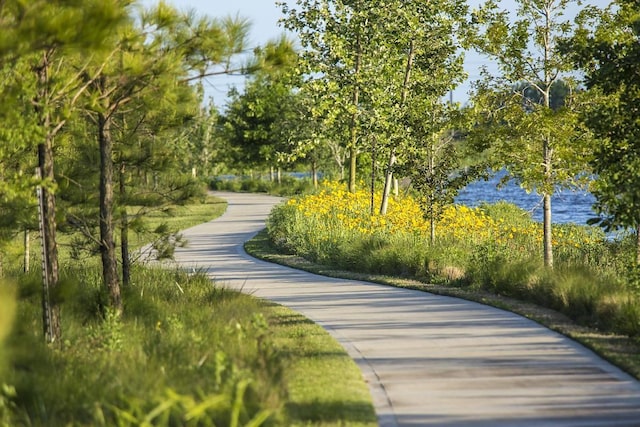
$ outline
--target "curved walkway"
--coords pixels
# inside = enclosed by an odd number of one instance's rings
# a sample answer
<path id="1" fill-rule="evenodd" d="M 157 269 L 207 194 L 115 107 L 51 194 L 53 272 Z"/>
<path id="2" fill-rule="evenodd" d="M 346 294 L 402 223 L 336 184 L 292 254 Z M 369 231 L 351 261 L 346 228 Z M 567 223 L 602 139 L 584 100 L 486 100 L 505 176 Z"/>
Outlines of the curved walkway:
<path id="1" fill-rule="evenodd" d="M 181 265 L 205 270 L 215 280 L 228 286 L 290 307 L 325 327 L 347 350 L 360 367 L 371 391 L 380 426 L 608 426 L 640 426 L 640 383 L 578 344 L 529 320 L 511 313 L 464 300 L 363 282 L 327 278 L 257 260 L 244 253 L 243 243 L 264 227 L 264 220 L 270 210 L 280 199 L 264 195 L 227 193 L 215 193 L 228 201 L 228 210 L 220 218 L 184 231 L 190 245 L 176 250 L 176 259 Z"/>

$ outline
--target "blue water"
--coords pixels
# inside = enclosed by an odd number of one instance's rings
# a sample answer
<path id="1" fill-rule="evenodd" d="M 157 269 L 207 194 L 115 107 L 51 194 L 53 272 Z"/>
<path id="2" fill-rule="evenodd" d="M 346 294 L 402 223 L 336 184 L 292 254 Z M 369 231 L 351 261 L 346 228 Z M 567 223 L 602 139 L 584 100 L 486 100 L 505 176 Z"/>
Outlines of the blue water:
<path id="1" fill-rule="evenodd" d="M 486 181 L 482 180 L 471 183 L 460 192 L 454 202 L 472 207 L 476 206 L 483 202 L 494 203 L 503 200 L 516 205 L 530 212 L 534 220 L 541 222 L 543 213 L 542 202 L 542 197 L 535 193 L 528 193 L 521 188 L 514 181 L 510 181 L 498 190 L 497 185 L 504 174 L 500 173 Z M 587 220 L 597 216 L 591 207 L 595 201 L 594 195 L 584 191 L 565 191 L 556 192 L 552 197 L 552 223 L 573 223 L 585 225 Z"/>

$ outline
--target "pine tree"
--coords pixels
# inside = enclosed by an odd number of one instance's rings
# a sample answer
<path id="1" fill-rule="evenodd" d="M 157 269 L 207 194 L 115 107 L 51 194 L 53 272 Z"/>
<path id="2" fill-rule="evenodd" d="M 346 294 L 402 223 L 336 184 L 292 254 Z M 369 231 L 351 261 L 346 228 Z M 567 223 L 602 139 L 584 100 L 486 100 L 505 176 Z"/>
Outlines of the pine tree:
<path id="1" fill-rule="evenodd" d="M 0 11 L 0 31 L 3 35 L 0 39 L 0 56 L 12 58 L 26 58 L 32 71 L 34 116 L 40 132 L 40 141 L 37 145 L 38 168 L 41 176 L 42 198 L 42 233 L 44 260 L 43 314 L 45 337 L 48 342 L 58 341 L 61 336 L 60 308 L 55 298 L 49 299 L 50 295 L 55 296 L 58 283 L 58 251 L 56 239 L 56 213 L 54 155 L 54 140 L 64 126 L 81 93 L 85 90 L 86 86 L 81 78 L 86 64 L 81 63 L 80 72 L 69 67 L 69 57 L 73 55 L 89 57 L 88 52 L 101 47 L 115 24 L 122 20 L 125 15 L 125 6 L 131 2 L 124 0 L 90 0 L 86 1 L 40 0 L 25 2 L 14 0 L 7 0 Z"/>

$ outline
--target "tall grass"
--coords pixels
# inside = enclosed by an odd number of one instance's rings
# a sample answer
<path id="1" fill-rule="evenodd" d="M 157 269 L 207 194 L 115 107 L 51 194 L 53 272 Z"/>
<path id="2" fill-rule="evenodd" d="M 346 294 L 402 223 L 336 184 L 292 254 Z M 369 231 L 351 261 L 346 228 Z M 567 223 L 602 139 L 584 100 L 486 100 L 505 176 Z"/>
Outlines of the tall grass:
<path id="1" fill-rule="evenodd" d="M 6 381 L 6 377 L 8 373 L 8 367 L 10 360 L 10 355 L 5 340 L 10 333 L 16 308 L 15 297 L 15 285 L 4 281 L 0 281 L 0 426 L 9 426 L 14 408 L 12 400 L 15 396 L 15 388 Z"/>
<path id="2" fill-rule="evenodd" d="M 331 183 L 317 194 L 292 199 L 278 206 L 268 219 L 267 228 L 271 241 L 282 250 L 342 269 L 415 278 L 419 280 L 486 290 L 499 294 L 533 302 L 562 312 L 581 324 L 634 337 L 640 336 L 640 299 L 629 262 L 633 248 L 625 239 L 610 241 L 599 228 L 573 225 L 556 225 L 553 229 L 555 252 L 555 267 L 552 271 L 545 268 L 542 261 L 542 228 L 524 211 L 505 202 L 471 209 L 463 206 L 452 206 L 446 210 L 437 225 L 437 240 L 430 243 L 428 232 L 429 224 L 423 220 L 416 201 L 409 197 L 394 199 L 386 217 L 369 214 L 369 196 L 366 192 L 348 193 L 339 186 Z"/>
<path id="3" fill-rule="evenodd" d="M 16 387 L 10 425 L 234 425 L 275 425 L 281 422 L 283 399 L 287 390 L 282 376 L 286 366 L 274 346 L 266 319 L 265 306 L 259 301 L 213 286 L 205 274 L 187 275 L 184 271 L 140 268 L 135 270 L 134 285 L 125 290 L 125 315 L 119 319 L 105 307 L 98 271 L 88 274 L 86 270 L 66 271 L 71 291 L 63 305 L 64 340 L 53 352 L 42 343 L 39 321 L 39 299 L 27 277 L 18 284 L 22 294 L 14 331 L 8 342 L 12 367 L 5 382 Z"/>

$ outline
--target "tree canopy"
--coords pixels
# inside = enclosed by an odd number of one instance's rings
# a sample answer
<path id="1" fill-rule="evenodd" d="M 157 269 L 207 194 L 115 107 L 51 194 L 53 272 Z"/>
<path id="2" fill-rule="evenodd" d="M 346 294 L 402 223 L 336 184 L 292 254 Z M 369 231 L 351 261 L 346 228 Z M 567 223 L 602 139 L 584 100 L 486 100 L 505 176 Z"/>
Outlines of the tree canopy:
<path id="1" fill-rule="evenodd" d="M 597 200 L 595 208 L 601 215 L 599 222 L 607 229 L 630 228 L 635 229 L 638 237 L 637 264 L 640 264 L 640 176 L 637 172 L 640 168 L 640 76 L 638 72 L 640 61 L 640 12 L 636 1 L 616 0 L 606 9 L 590 7 L 582 11 L 578 18 L 579 31 L 564 47 L 565 52 L 573 58 L 577 67 L 583 71 L 585 85 L 594 99 L 581 114 L 584 121 L 598 139 L 598 143 L 594 148 L 594 156 L 591 163 L 597 176 L 592 191 Z"/>

